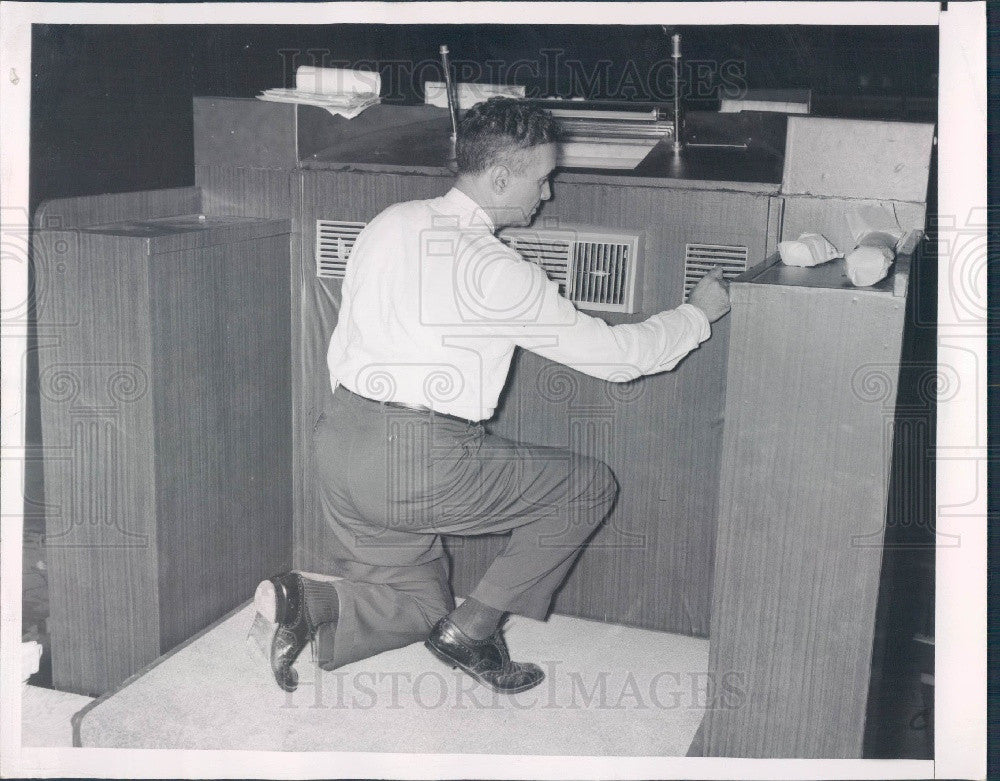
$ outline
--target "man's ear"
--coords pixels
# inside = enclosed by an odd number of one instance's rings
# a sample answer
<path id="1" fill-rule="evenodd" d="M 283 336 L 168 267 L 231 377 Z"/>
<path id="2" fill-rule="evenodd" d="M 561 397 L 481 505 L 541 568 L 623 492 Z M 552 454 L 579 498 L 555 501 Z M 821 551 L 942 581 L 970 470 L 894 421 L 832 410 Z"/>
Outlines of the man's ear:
<path id="1" fill-rule="evenodd" d="M 499 164 L 494 166 L 490 170 L 490 184 L 495 194 L 502 194 L 507 189 L 510 179 L 510 170 L 506 165 Z"/>

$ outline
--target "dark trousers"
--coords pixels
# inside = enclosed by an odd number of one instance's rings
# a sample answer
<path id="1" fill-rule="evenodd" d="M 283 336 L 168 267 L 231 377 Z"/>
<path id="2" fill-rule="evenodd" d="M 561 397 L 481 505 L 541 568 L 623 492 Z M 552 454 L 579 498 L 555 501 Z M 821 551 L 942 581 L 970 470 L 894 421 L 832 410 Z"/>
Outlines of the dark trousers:
<path id="1" fill-rule="evenodd" d="M 610 511 L 618 491 L 612 471 L 599 460 L 562 449 L 517 443 L 487 432 L 483 426 L 429 413 L 388 407 L 338 388 L 315 429 L 314 442 L 319 506 L 344 556 L 331 564 L 330 574 L 342 577 L 333 583 L 340 601 L 340 616 L 335 628 L 323 627 L 318 634 L 319 659 L 329 669 L 425 638 L 435 622 L 454 607 L 440 535 L 509 534 L 507 542 L 470 596 L 488 606 L 538 619 L 546 618 L 554 594 L 587 540 Z"/>

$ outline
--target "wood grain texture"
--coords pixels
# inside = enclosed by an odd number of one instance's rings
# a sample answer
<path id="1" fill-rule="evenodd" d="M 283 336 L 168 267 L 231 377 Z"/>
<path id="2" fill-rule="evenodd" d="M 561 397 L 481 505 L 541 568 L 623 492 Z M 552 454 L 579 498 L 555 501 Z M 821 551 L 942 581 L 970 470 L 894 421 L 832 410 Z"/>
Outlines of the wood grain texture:
<path id="1" fill-rule="evenodd" d="M 202 191 L 205 211 L 209 214 L 229 214 L 288 219 L 292 222 L 289 240 L 289 298 L 291 353 L 291 367 L 299 367 L 301 360 L 301 276 L 298 262 L 302 232 L 299 216 L 300 191 L 298 175 L 291 169 L 241 167 L 222 165 L 200 165 L 195 167 L 195 181 Z M 301 517 L 303 501 L 302 467 L 299 460 L 304 447 L 299 440 L 302 428 L 300 406 L 301 395 L 298 371 L 291 371 L 291 408 L 293 445 L 292 449 L 293 517 Z"/>
<path id="2" fill-rule="evenodd" d="M 48 571 L 53 685 L 59 689 L 93 696 L 107 690 L 160 653 L 155 512 L 155 462 L 151 442 L 153 421 L 149 330 L 135 325 L 149 321 L 148 266 L 142 261 L 145 241 L 54 231 L 44 236 L 46 241 L 67 243 L 69 249 L 62 254 L 66 269 L 63 279 L 48 288 L 51 317 L 66 323 L 59 336 L 39 351 L 40 391 L 46 488 L 46 551 Z"/>
<path id="3" fill-rule="evenodd" d="M 292 168 L 281 169 L 256 168 L 219 165 L 200 165 L 195 167 L 195 182 L 202 192 L 203 210 L 208 215 L 234 215 L 270 218 L 291 219 L 293 215 Z"/>
<path id="4" fill-rule="evenodd" d="M 180 188 L 55 199 L 44 202 L 36 209 L 33 226 L 37 229 L 58 230 L 131 219 L 146 219 L 176 215 L 198 213 L 201 209 L 201 193 L 197 187 Z"/>
<path id="5" fill-rule="evenodd" d="M 249 596 L 256 581 L 289 562 L 288 525 L 279 518 L 291 516 L 289 442 L 287 235 L 151 256 L 148 239 L 80 231 L 41 231 L 35 237 L 43 254 L 58 253 L 64 268 L 48 287 L 47 312 L 57 327 L 39 354 L 47 500 L 46 523 L 54 684 L 59 688 L 94 696 L 111 688 L 177 641 Z"/>
<path id="6" fill-rule="evenodd" d="M 707 635 L 716 508 L 715 480 L 720 455 L 727 330 L 725 322 L 717 325 L 712 339 L 688 357 L 676 371 L 625 385 L 611 385 L 577 373 L 529 353 L 519 352 L 500 409 L 491 427 L 501 435 L 536 443 L 569 447 L 607 460 L 623 487 L 615 512 L 584 554 L 555 603 L 559 612 L 640 626 Z M 610 315 L 612 322 L 637 321 L 682 302 L 684 246 L 688 241 L 748 245 L 752 257 L 763 254 L 768 243 L 768 196 L 742 193 L 556 183 L 553 200 L 545 204 L 538 221 L 583 223 L 645 232 L 646 263 L 641 299 L 645 310 L 637 315 Z M 403 200 L 442 194 L 451 184 L 446 178 L 311 170 L 303 172 L 303 225 L 308 226 L 318 217 L 367 221 L 388 205 Z M 302 394 L 303 416 L 301 434 L 305 442 L 330 390 L 324 356 L 339 308 L 339 281 L 306 284 L 303 312 Z M 450 540 L 456 591 L 466 594 L 495 556 L 499 539 Z M 295 533 L 295 566 L 322 570 L 324 523 L 307 497 Z M 300 271 L 305 282 L 314 272 L 311 242 L 302 243 Z M 310 469 L 305 469 L 306 496 L 311 498 Z"/>
<path id="7" fill-rule="evenodd" d="M 934 124 L 789 116 L 782 186 L 782 193 L 926 202 Z"/>
<path id="8" fill-rule="evenodd" d="M 287 570 L 291 562 L 291 421 L 288 223 L 282 235 L 153 256 L 151 263 L 151 318 L 152 348 L 157 364 L 153 379 L 159 565 L 160 649 L 166 651 L 251 596 L 257 583 L 264 577 Z"/>
<path id="9" fill-rule="evenodd" d="M 905 302 L 894 294 L 733 282 L 730 344 L 711 629 L 709 676 L 714 685 L 701 736 L 703 753 L 714 756 L 775 757 L 859 757 L 861 753 L 887 500 L 893 418 Z"/>

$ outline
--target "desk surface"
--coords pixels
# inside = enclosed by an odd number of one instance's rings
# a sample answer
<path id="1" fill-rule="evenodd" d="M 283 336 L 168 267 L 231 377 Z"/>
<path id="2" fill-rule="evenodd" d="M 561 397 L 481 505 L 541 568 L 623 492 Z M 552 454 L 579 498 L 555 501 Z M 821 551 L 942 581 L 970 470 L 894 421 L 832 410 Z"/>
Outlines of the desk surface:
<path id="1" fill-rule="evenodd" d="M 782 160 L 763 151 L 713 148 L 686 148 L 675 154 L 670 139 L 660 141 L 634 169 L 558 168 L 556 174 L 557 181 L 698 189 L 729 189 L 749 192 L 778 193 L 782 174 Z M 374 130 L 361 137 L 342 140 L 303 159 L 300 165 L 312 169 L 453 175 L 453 163 L 450 136 L 450 121 L 446 116 Z"/>
<path id="2" fill-rule="evenodd" d="M 788 287 L 802 287 L 849 290 L 855 292 L 871 292 L 892 294 L 894 289 L 894 273 L 889 274 L 875 285 L 864 287 L 855 286 L 847 276 L 844 258 L 838 258 L 817 266 L 807 268 L 803 267 L 788 266 L 780 262 L 773 264 L 757 276 L 750 280 L 752 284 L 778 285 Z"/>

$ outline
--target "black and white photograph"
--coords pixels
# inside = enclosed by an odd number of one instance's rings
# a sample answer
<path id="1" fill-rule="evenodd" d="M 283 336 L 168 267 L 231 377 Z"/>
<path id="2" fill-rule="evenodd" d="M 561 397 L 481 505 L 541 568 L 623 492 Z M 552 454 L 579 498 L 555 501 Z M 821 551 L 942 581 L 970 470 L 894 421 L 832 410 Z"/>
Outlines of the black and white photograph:
<path id="1" fill-rule="evenodd" d="M 4 774 L 24 777 L 471 778 L 986 778 L 986 232 L 986 4 L 932 2 L 120 4 L 2 2 L 2 38 L 3 620 L 0 713 Z"/>

